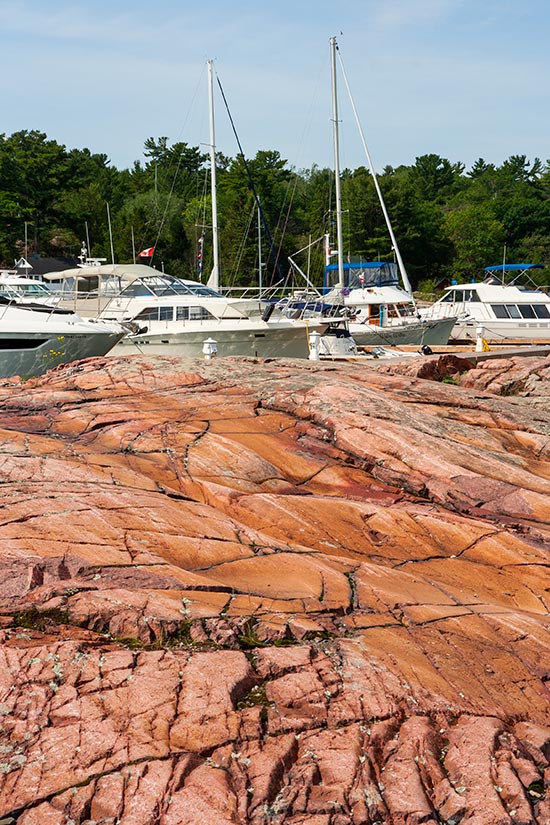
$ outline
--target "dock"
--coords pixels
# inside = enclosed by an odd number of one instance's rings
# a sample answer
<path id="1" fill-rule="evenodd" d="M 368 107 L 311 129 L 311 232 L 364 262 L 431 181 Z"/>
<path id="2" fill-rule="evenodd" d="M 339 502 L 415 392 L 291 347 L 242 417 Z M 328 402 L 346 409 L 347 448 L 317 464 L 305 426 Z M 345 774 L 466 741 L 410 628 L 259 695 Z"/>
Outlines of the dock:
<path id="1" fill-rule="evenodd" d="M 420 358 L 428 358 L 436 356 L 452 355 L 466 359 L 475 363 L 496 358 L 533 357 L 546 357 L 550 355 L 550 341 L 538 344 L 516 342 L 505 344 L 489 344 L 489 349 L 484 351 L 476 351 L 475 345 L 463 343 L 450 344 L 430 347 L 432 351 L 431 355 L 425 355 L 420 352 L 417 346 L 408 345 L 392 348 L 388 347 L 380 349 L 389 351 L 387 355 L 376 355 L 371 352 L 377 347 L 362 347 L 360 354 L 344 358 L 324 359 L 322 360 L 345 360 L 357 362 L 373 362 L 384 363 L 402 360 L 408 360 L 415 355 Z"/>

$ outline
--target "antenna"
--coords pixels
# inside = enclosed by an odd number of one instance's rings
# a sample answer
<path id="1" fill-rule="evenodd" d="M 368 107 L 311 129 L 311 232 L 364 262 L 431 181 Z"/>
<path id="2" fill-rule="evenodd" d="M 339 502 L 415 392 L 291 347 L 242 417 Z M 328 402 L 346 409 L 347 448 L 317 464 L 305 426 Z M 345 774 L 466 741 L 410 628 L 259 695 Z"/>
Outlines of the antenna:
<path id="1" fill-rule="evenodd" d="M 110 215 L 110 211 L 108 201 L 106 204 L 107 210 L 108 224 L 109 232 L 110 244 L 112 263 L 114 264 L 115 263 L 114 258 L 114 254 L 112 234 Z"/>
<path id="2" fill-rule="evenodd" d="M 91 255 L 91 248 L 90 243 L 88 226 L 88 222 L 86 220 L 85 225 L 86 233 L 87 249 L 87 253 L 90 257 Z"/>

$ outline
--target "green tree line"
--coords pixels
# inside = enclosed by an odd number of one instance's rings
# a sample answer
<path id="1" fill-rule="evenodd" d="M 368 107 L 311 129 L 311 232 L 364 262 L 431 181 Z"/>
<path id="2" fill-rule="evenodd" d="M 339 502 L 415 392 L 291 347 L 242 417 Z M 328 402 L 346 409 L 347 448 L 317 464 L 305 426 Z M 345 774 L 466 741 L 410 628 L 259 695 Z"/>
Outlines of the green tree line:
<path id="1" fill-rule="evenodd" d="M 20 131 L 8 136 L 0 134 L 0 264 L 8 268 L 21 254 L 60 257 L 78 255 L 83 241 L 89 239 L 91 255 L 128 263 L 145 247 L 156 246 L 152 265 L 180 277 L 197 278 L 199 245 L 202 245 L 203 280 L 212 267 L 211 195 L 208 155 L 182 141 L 171 144 L 166 136 L 145 141 L 143 162 L 136 161 L 130 170 L 113 168 L 106 154 L 93 154 L 87 149 L 68 149 L 40 131 Z M 550 163 L 515 154 L 498 166 L 480 159 L 470 169 L 432 153 L 417 158 L 412 166 L 385 167 L 377 177 L 413 287 L 432 285 L 444 278 L 463 280 L 481 279 L 483 268 L 506 260 L 539 263 L 550 267 Z M 254 158 L 216 156 L 221 280 L 226 285 L 257 284 L 261 265 L 263 284 L 278 282 L 289 274 L 288 258 L 329 232 L 335 246 L 333 172 L 329 169 L 293 170 L 276 150 L 259 151 Z M 341 173 L 344 254 L 353 258 L 392 260 L 393 251 L 372 178 L 365 166 Z M 317 243 L 295 260 L 314 282 L 320 284 L 323 268 L 323 243 Z M 549 283 L 548 272 L 541 270 L 540 283 Z"/>

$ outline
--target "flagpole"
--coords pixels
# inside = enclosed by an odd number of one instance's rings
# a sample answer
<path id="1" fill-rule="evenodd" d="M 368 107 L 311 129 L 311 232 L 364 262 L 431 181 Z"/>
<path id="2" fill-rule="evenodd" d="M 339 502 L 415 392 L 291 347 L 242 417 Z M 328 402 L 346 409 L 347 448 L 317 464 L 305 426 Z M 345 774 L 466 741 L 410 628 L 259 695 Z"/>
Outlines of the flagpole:
<path id="1" fill-rule="evenodd" d="M 137 263 L 136 262 L 135 244 L 134 229 L 132 224 L 131 231 L 132 240 L 133 258 L 133 264 Z"/>

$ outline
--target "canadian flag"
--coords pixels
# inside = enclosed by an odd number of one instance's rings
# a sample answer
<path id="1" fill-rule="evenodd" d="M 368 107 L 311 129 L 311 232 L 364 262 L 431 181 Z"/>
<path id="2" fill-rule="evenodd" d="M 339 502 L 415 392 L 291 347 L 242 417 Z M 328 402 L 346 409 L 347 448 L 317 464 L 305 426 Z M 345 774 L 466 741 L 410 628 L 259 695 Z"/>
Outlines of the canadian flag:
<path id="1" fill-rule="evenodd" d="M 154 253 L 155 248 L 154 246 L 145 249 L 138 254 L 138 257 L 152 257 Z"/>

